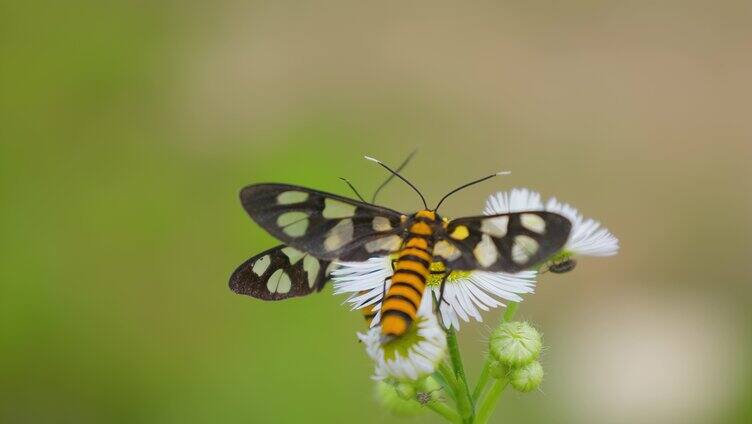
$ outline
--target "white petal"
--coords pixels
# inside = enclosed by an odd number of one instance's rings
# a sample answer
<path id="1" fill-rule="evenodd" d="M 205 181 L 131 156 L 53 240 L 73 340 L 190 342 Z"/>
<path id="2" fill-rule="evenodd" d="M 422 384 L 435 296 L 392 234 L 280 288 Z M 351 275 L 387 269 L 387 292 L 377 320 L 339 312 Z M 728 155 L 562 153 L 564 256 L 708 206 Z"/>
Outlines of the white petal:
<path id="1" fill-rule="evenodd" d="M 544 210 L 543 204 L 541 200 L 541 195 L 534 191 L 524 188 L 513 188 L 510 193 L 504 192 L 498 192 L 492 195 L 487 199 L 484 214 L 488 215 L 535 210 Z"/>
<path id="2" fill-rule="evenodd" d="M 615 255 L 619 249 L 618 239 L 611 234 L 606 228 L 602 228 L 600 223 L 594 220 L 590 219 L 585 220 L 581 214 L 575 208 L 568 204 L 559 202 L 556 198 L 551 198 L 546 204 L 546 210 L 558 213 L 568 218 L 572 223 L 572 230 L 569 237 L 565 249 L 577 254 L 589 256 L 608 256 Z"/>

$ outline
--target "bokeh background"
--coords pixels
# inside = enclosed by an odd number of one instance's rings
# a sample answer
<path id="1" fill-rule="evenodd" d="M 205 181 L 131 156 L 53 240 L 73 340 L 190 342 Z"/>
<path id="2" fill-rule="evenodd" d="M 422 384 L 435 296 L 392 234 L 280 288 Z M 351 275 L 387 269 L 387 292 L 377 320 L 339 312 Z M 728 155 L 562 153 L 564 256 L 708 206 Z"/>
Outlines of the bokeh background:
<path id="1" fill-rule="evenodd" d="M 432 199 L 466 180 L 505 168 L 514 173 L 457 195 L 443 209 L 450 216 L 478 213 L 489 193 L 522 185 L 575 204 L 585 215 L 600 220 L 621 239 L 622 251 L 616 258 L 586 259 L 569 275 L 541 277 L 536 294 L 527 296 L 518 313 L 545 332 L 547 378 L 541 391 L 529 395 L 505 394 L 494 422 L 710 423 L 752 421 L 750 215 L 752 107 L 752 5 L 741 1 L 531 2 L 352 3 L 246 2 L 2 2 L 0 19 L 0 422 L 189 423 L 387 422 L 393 419 L 374 403 L 370 364 L 355 337 L 363 321 L 329 293 L 275 304 L 233 295 L 227 288 L 228 275 L 243 260 L 275 243 L 241 210 L 236 193 L 245 184 L 266 181 L 295 183 L 347 195 L 338 177 L 347 176 L 366 194 L 386 176 L 380 168 L 361 159 L 367 153 L 395 165 L 416 147 L 420 151 L 405 173 Z M 478 373 L 488 329 L 499 319 L 500 310 L 485 314 L 484 324 L 464 325 L 459 337 L 471 376 Z M 418 207 L 418 200 L 404 185 L 393 184 L 383 193 L 383 204 L 408 211 Z M 428 413 L 414 422 L 435 422 Z"/>

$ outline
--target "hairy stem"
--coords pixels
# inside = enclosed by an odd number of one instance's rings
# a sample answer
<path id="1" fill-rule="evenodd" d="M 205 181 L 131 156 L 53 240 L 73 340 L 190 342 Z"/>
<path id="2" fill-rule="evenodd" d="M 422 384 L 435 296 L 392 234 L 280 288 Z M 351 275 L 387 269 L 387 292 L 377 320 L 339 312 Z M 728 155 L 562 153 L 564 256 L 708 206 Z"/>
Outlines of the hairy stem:
<path id="1" fill-rule="evenodd" d="M 469 390 L 459 349 L 456 334 L 453 328 L 450 327 L 447 331 L 447 343 L 453 370 L 457 380 L 458 391 L 457 394 L 457 403 L 460 414 L 466 423 L 472 423 L 474 419 L 474 407 L 472 397 Z"/>
<path id="2" fill-rule="evenodd" d="M 474 402 L 478 402 L 477 401 L 485 388 L 488 382 L 490 374 L 491 360 L 487 354 L 485 362 L 477 383 L 474 389 L 472 396 Z"/>

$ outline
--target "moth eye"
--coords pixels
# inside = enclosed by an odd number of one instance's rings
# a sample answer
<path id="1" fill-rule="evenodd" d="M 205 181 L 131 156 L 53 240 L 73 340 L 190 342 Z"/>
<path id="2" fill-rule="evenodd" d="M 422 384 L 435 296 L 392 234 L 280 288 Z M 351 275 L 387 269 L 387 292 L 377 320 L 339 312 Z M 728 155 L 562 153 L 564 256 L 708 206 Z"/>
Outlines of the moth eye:
<path id="1" fill-rule="evenodd" d="M 546 227 L 546 223 L 544 219 L 538 215 L 530 213 L 525 213 L 520 216 L 520 221 L 522 226 L 531 231 L 535 232 L 539 234 L 544 234 Z"/>
<path id="2" fill-rule="evenodd" d="M 351 241 L 353 237 L 354 229 L 352 220 L 348 219 L 343 219 L 329 231 L 328 235 L 324 242 L 324 246 L 327 251 L 334 251 L 339 249 Z"/>
<path id="3" fill-rule="evenodd" d="M 277 203 L 280 205 L 286 205 L 290 204 L 301 203 L 307 200 L 310 194 L 305 192 L 299 191 L 286 191 L 281 193 L 277 197 Z"/>
<path id="4" fill-rule="evenodd" d="M 497 261 L 499 254 L 498 250 L 491 237 L 487 234 L 483 234 L 480 241 L 473 250 L 473 253 L 481 267 L 488 267 Z"/>
<path id="5" fill-rule="evenodd" d="M 524 235 L 519 235 L 514 238 L 514 244 L 512 248 L 512 260 L 517 263 L 520 264 L 528 262 L 531 257 L 537 252 L 539 245 L 535 240 L 528 236 Z"/>
<path id="6" fill-rule="evenodd" d="M 266 255 L 257 260 L 252 267 L 252 271 L 256 276 L 260 276 L 265 273 L 269 266 L 271 262 L 271 257 L 268 255 Z"/>
<path id="7" fill-rule="evenodd" d="M 504 237 L 507 233 L 509 218 L 508 216 L 499 216 L 501 217 L 496 217 L 484 219 L 481 224 L 481 231 L 489 234 L 494 237 L 500 238 Z"/>
<path id="8" fill-rule="evenodd" d="M 270 293 L 277 293 L 284 294 L 289 292 L 291 287 L 291 282 L 290 278 L 283 269 L 277 269 L 271 276 L 267 282 L 267 288 Z"/>
<path id="9" fill-rule="evenodd" d="M 334 199 L 328 198 L 324 198 L 325 206 L 322 212 L 322 216 L 327 219 L 336 219 L 352 217 L 355 214 L 356 206 L 351 204 L 342 202 Z"/>

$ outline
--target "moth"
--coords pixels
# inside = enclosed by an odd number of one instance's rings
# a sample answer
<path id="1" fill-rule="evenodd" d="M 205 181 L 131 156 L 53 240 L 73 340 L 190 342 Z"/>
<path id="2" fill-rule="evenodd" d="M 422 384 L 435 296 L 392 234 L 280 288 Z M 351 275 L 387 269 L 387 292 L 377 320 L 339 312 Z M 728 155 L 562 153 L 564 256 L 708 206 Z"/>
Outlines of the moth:
<path id="1" fill-rule="evenodd" d="M 541 211 L 530 211 L 449 219 L 441 217 L 437 211 L 445 199 L 460 190 L 498 175 L 493 174 L 458 187 L 443 197 L 434 208 L 429 208 L 424 197 L 412 183 L 380 161 L 368 157 L 410 186 L 421 198 L 424 208 L 414 213 L 407 214 L 370 203 L 294 185 L 270 183 L 249 185 L 240 191 L 240 200 L 245 210 L 255 222 L 284 244 L 247 261 L 231 277 L 230 286 L 235 292 L 272 300 L 307 294 L 321 289 L 331 267 L 336 261 L 364 261 L 370 258 L 395 255 L 392 279 L 383 296 L 381 311 L 381 331 L 385 340 L 396 338 L 407 332 L 415 318 L 424 293 L 432 262 L 441 262 L 446 270 L 441 286 L 438 302 L 442 301 L 446 277 L 454 271 L 520 272 L 547 260 L 564 246 L 571 229 L 570 221 L 559 214 Z M 268 293 L 258 290 L 262 286 Z"/>

